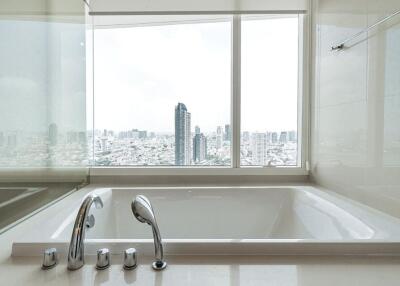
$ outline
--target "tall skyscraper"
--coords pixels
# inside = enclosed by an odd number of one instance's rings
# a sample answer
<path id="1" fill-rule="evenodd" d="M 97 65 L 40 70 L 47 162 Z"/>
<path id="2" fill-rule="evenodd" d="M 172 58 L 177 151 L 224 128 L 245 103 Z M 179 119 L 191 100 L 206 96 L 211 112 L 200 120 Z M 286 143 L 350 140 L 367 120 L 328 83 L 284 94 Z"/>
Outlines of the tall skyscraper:
<path id="1" fill-rule="evenodd" d="M 195 126 L 195 134 L 200 134 L 200 127 L 199 126 Z"/>
<path id="2" fill-rule="evenodd" d="M 5 143 L 4 134 L 3 132 L 0 132 L 0 147 L 2 147 L 6 144 L 3 143 Z"/>
<path id="3" fill-rule="evenodd" d="M 191 161 L 191 114 L 187 110 L 186 106 L 182 103 L 178 103 L 178 104 L 175 108 L 175 165 L 190 165 Z"/>
<path id="4" fill-rule="evenodd" d="M 266 165 L 266 154 L 267 138 L 266 133 L 253 133 L 252 136 L 251 140 L 252 152 L 252 164 L 255 165 Z"/>
<path id="5" fill-rule="evenodd" d="M 193 139 L 193 161 L 197 163 L 202 161 L 206 159 L 207 157 L 207 140 L 203 133 L 200 133 L 200 128 L 196 126 L 196 133 Z"/>
<path id="6" fill-rule="evenodd" d="M 231 139 L 231 129 L 229 124 L 227 124 L 225 125 L 225 129 L 224 140 L 226 141 L 230 141 Z"/>

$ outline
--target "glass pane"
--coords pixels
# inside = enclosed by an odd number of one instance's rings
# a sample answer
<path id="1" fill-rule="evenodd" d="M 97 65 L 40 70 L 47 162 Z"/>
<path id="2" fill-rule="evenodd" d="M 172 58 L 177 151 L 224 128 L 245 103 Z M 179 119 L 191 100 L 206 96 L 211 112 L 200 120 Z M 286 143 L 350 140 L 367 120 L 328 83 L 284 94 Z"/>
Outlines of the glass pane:
<path id="1" fill-rule="evenodd" d="M 164 16 L 128 17 L 118 17 L 117 22 L 104 24 L 104 21 L 113 22 L 108 18 L 100 17 L 94 21 L 103 25 L 96 25 L 94 39 L 94 148 L 96 165 L 230 165 L 230 127 L 231 61 L 231 17 L 212 20 L 193 16 L 175 17 L 167 20 Z"/>
<path id="2" fill-rule="evenodd" d="M 87 167 L 87 153 L 85 100 L 85 25 L 83 16 L 69 17 L 70 21 L 53 17 L 49 21 L 47 16 L 28 16 L 25 20 L 12 17 L 0 20 L 0 35 L 3 39 L 8 38 L 0 46 L 0 94 L 2 102 L 0 109 L 1 118 L 0 125 L 0 167 L 11 167 L 15 168 L 24 167 L 36 168 L 49 167 L 53 168 L 64 167 Z M 86 177 L 86 170 L 81 177 Z"/>
<path id="3" fill-rule="evenodd" d="M 86 131 L 85 80 L 85 28 L 84 3 L 79 0 L 72 0 L 66 5 L 45 5 L 36 1 L 24 1 L 22 5 L 16 5 L 15 1 L 2 1 L 0 20 L 0 137 L 0 233 L 4 232 L 17 222 L 28 218 L 40 209 L 48 206 L 81 184 L 86 180 L 88 172 Z"/>
<path id="4" fill-rule="evenodd" d="M 298 144 L 297 139 L 298 113 L 298 57 L 299 53 L 298 40 L 298 16 L 249 16 L 242 18 L 241 35 L 242 44 L 241 67 L 241 165 L 252 166 L 298 166 L 297 158 Z"/>

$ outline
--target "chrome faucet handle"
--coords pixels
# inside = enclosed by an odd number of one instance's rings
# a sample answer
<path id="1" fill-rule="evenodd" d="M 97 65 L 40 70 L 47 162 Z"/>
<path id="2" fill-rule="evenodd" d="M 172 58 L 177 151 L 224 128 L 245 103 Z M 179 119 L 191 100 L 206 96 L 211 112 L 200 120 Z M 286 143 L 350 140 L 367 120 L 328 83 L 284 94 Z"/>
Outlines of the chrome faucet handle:
<path id="1" fill-rule="evenodd" d="M 124 251 L 124 264 L 123 268 L 126 270 L 131 270 L 135 268 L 136 268 L 137 264 L 136 249 L 134 248 L 129 248 Z"/>
<path id="2" fill-rule="evenodd" d="M 97 250 L 97 258 L 96 269 L 101 270 L 103 270 L 109 267 L 110 265 L 110 255 L 109 250 L 110 249 L 104 248 Z"/>
<path id="3" fill-rule="evenodd" d="M 49 248 L 44 251 L 44 253 L 42 267 L 43 270 L 47 270 L 52 268 L 56 266 L 58 262 L 58 256 L 56 248 Z"/>

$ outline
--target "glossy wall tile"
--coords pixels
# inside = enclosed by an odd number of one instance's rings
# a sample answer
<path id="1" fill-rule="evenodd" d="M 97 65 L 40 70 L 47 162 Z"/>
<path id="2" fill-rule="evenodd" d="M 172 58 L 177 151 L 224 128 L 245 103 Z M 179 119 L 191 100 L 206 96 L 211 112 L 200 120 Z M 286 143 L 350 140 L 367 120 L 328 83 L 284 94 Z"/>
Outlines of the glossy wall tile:
<path id="1" fill-rule="evenodd" d="M 400 16 L 397 16 L 349 42 L 345 49 L 335 52 L 330 51 L 331 46 L 359 32 L 400 8 L 400 2 L 387 0 L 383 1 L 342 1 L 320 0 L 315 2 L 314 34 L 315 44 L 315 69 L 314 96 L 312 102 L 312 177 L 316 182 L 348 197 L 400 218 L 400 71 Z"/>

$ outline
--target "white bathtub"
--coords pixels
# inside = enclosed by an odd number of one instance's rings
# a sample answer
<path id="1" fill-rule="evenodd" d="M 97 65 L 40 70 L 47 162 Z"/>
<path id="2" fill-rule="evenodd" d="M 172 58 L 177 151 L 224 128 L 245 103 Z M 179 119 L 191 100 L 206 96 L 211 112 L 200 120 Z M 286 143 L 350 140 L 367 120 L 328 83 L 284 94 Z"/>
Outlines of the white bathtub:
<path id="1" fill-rule="evenodd" d="M 104 202 L 104 209 L 91 209 L 96 219 L 96 225 L 86 233 L 86 254 L 94 254 L 99 247 L 108 247 L 112 253 L 118 254 L 128 247 L 136 247 L 141 254 L 153 254 L 152 229 L 147 225 L 138 222 L 133 216 L 130 206 L 132 199 L 139 194 L 147 196 L 152 202 L 164 243 L 165 254 L 333 254 L 400 254 L 400 220 L 367 207 L 345 199 L 331 192 L 311 187 L 300 186 L 298 187 L 213 187 L 147 188 L 101 188 L 91 191 L 83 190 L 56 204 L 35 218 L 35 223 L 41 226 L 13 244 L 13 255 L 41 255 L 43 250 L 48 247 L 57 247 L 61 253 L 66 253 L 71 235 L 72 228 L 78 208 L 84 196 L 92 192 L 98 194 Z"/>

